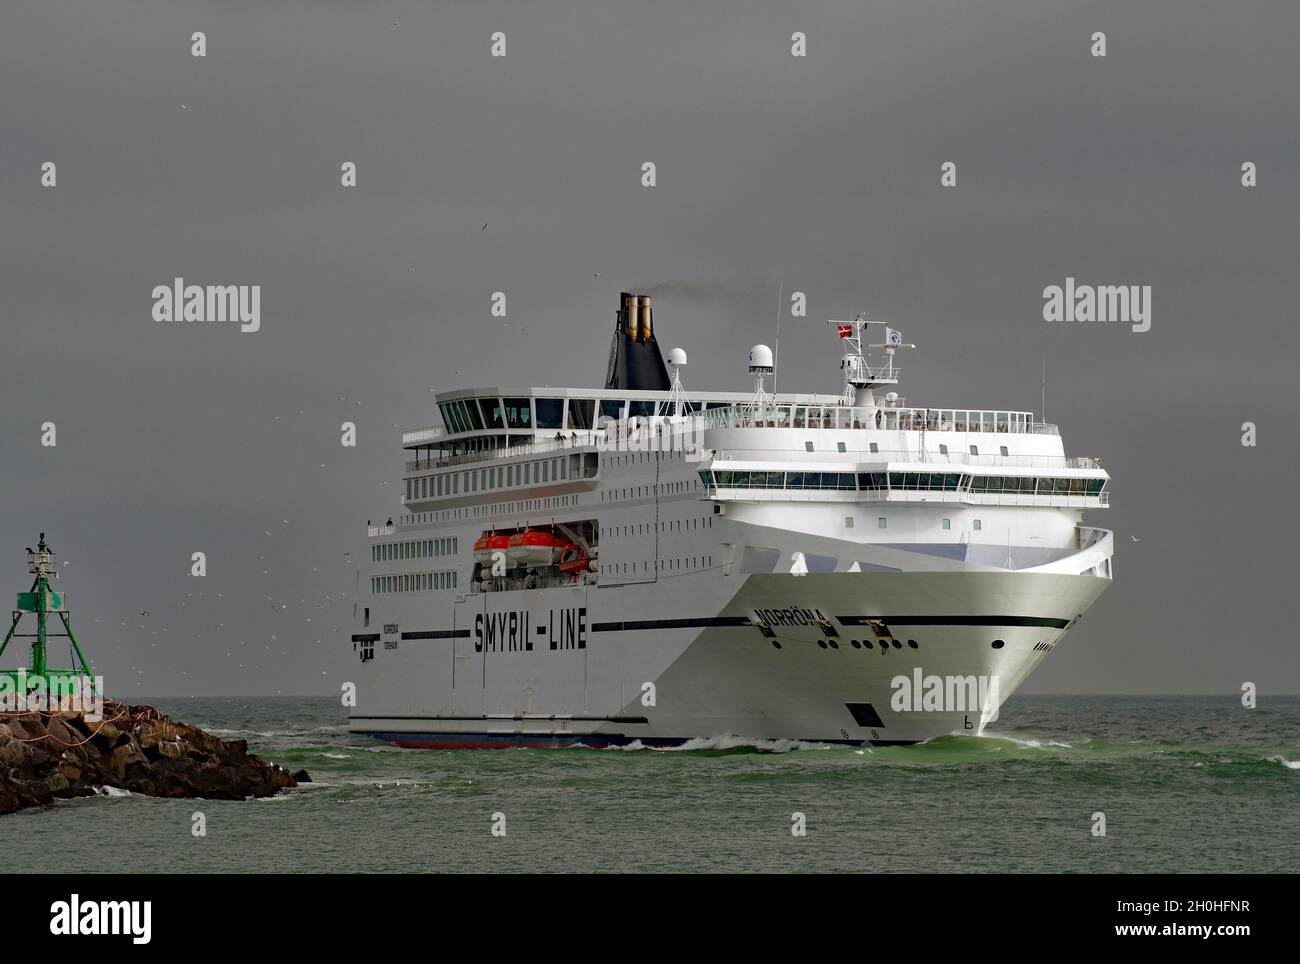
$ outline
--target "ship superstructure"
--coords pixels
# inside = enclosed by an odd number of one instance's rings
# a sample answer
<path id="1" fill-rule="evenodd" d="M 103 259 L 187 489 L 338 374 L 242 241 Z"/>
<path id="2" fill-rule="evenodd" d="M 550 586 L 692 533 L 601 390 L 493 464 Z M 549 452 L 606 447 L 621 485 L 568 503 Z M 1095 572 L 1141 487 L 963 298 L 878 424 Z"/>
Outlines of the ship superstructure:
<path id="1" fill-rule="evenodd" d="M 402 510 L 395 523 L 369 527 L 351 641 L 359 666 L 351 729 L 408 747 L 669 744 L 716 736 L 879 744 L 910 743 L 953 731 L 979 731 L 1033 668 L 1059 643 L 1111 580 L 1112 534 L 1083 522 L 1084 510 L 1107 507 L 1109 478 L 1096 459 L 1066 457 L 1058 429 L 1027 412 L 909 406 L 894 392 L 901 335 L 885 326 L 880 344 L 863 344 L 878 324 L 862 318 L 832 322 L 842 345 L 842 394 L 780 395 L 765 391 L 773 356 L 760 344 L 749 353 L 752 393 L 686 392 L 680 377 L 686 354 L 674 348 L 665 367 L 654 339 L 649 297 L 623 294 L 605 389 L 489 387 L 438 394 L 441 425 L 407 432 Z"/>

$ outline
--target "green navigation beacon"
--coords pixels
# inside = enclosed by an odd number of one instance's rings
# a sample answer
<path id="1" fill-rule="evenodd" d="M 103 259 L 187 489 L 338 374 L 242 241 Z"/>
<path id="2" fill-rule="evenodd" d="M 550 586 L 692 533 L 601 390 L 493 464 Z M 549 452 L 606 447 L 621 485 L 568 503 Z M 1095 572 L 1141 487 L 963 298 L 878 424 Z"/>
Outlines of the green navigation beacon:
<path id="1" fill-rule="evenodd" d="M 0 680 L 7 680 L 9 691 L 26 694 L 38 687 L 51 696 L 60 694 L 71 695 L 78 692 L 83 677 L 92 689 L 94 685 L 91 669 L 72 632 L 65 594 L 52 589 L 50 583 L 60 575 L 52 566 L 53 549 L 45 542 L 45 534 L 41 532 L 37 550 L 27 548 L 29 568 L 35 579 L 29 591 L 17 593 L 17 607 L 12 613 L 12 624 L 0 647 L 0 657 L 5 653 L 11 641 L 16 638 L 31 638 L 32 664 L 30 668 L 0 669 Z M 68 661 L 77 664 L 69 668 L 51 668 L 48 664 L 47 640 L 56 637 L 66 637 L 70 643 Z M 24 616 L 35 616 L 36 625 L 34 634 L 16 632 Z M 65 632 L 52 632 L 48 625 L 51 614 L 57 614 Z"/>

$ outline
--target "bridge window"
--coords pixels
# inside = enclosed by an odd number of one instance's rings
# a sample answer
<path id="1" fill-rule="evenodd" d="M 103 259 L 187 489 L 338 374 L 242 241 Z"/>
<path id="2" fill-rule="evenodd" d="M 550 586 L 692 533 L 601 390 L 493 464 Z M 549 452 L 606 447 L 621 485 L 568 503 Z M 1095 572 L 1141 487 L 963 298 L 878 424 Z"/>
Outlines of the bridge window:
<path id="1" fill-rule="evenodd" d="M 499 398 L 483 398 L 478 400 L 483 420 L 487 427 L 491 429 L 504 429 L 501 406 Z"/>
<path id="2" fill-rule="evenodd" d="M 449 424 L 453 432 L 465 432 L 470 430 L 470 425 L 467 417 L 464 411 L 464 403 L 461 401 L 456 401 L 448 404 L 447 410 L 451 420 Z"/>
<path id="3" fill-rule="evenodd" d="M 564 400 L 560 398 L 539 398 L 535 398 L 536 416 L 536 427 L 542 429 L 559 429 L 563 426 Z"/>
<path id="4" fill-rule="evenodd" d="M 568 404 L 568 426 L 572 429 L 591 429 L 594 423 L 595 399 L 569 399 Z"/>
<path id="5" fill-rule="evenodd" d="M 628 417 L 640 416 L 641 417 L 649 417 L 654 414 L 655 402 L 650 400 L 633 400 L 629 402 L 629 408 Z"/>
<path id="6" fill-rule="evenodd" d="M 464 402 L 464 411 L 467 413 L 470 426 L 473 430 L 482 430 L 484 426 L 480 410 L 473 399 L 469 399 Z"/>
<path id="7" fill-rule="evenodd" d="M 618 420 L 622 418 L 625 403 L 621 400 L 609 399 L 600 399 L 600 414 L 611 419 Z"/>
<path id="8" fill-rule="evenodd" d="M 531 400 L 527 398 L 506 398 L 505 403 L 507 423 L 509 428 L 526 429 L 532 428 Z"/>

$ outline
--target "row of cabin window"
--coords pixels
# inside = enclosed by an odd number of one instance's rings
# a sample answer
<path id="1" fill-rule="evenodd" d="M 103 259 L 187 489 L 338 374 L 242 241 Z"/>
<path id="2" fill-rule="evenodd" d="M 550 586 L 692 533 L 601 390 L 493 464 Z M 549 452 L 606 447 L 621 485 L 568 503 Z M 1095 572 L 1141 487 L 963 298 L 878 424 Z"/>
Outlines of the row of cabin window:
<path id="1" fill-rule="evenodd" d="M 950 456 L 948 444 L 939 444 L 939 451 L 941 456 Z M 847 452 L 846 443 L 839 440 L 836 444 L 836 452 L 843 453 Z M 970 455 L 975 456 L 980 456 L 978 445 L 973 444 L 968 446 Z M 869 442 L 869 451 L 874 454 L 879 454 L 878 442 Z M 999 449 L 999 455 L 1003 457 L 1009 457 L 1009 448 L 1003 444 Z M 805 441 L 805 451 L 810 452 L 815 451 L 814 441 Z"/>
<path id="2" fill-rule="evenodd" d="M 712 516 L 708 516 L 701 518 L 695 518 L 655 523 L 660 527 L 660 531 L 682 531 L 684 522 L 687 530 L 706 528 L 711 528 L 712 522 Z M 647 523 L 609 527 L 609 535 L 614 536 L 622 536 L 642 534 L 648 534 L 652 529 L 651 524 Z M 703 527 L 699 524 L 703 522 Z"/>
<path id="3" fill-rule="evenodd" d="M 655 568 L 659 570 L 680 570 L 684 568 L 695 569 L 712 567 L 712 557 L 710 555 L 703 557 L 690 557 L 688 566 L 686 557 L 656 561 Z M 601 571 L 612 574 L 625 574 L 637 572 L 638 563 L 634 562 L 630 563 L 614 563 L 601 567 Z M 649 572 L 649 564 L 646 560 L 639 563 L 641 572 Z"/>
<path id="4" fill-rule="evenodd" d="M 693 479 L 689 483 L 683 482 L 662 483 L 651 486 L 642 486 L 605 490 L 601 494 L 602 501 L 618 501 L 622 500 L 648 497 L 660 491 L 671 492 L 686 492 L 688 484 L 693 487 L 699 485 Z M 702 478 L 707 473 L 700 473 Z"/>
<path id="5" fill-rule="evenodd" d="M 458 494 L 462 491 L 468 493 L 506 487 L 560 481 L 568 478 L 567 459 L 557 458 L 416 478 L 406 480 L 406 496 L 407 500 L 432 498 Z"/>
<path id="6" fill-rule="evenodd" d="M 379 594 L 398 592 L 454 589 L 457 585 L 457 573 L 453 571 L 443 571 L 372 577 L 371 581 L 372 593 Z"/>
<path id="7" fill-rule="evenodd" d="M 495 516 L 504 513 L 511 513 L 574 505 L 578 504 L 578 496 L 558 496 L 545 499 L 525 500 L 513 502 L 498 502 L 486 505 L 472 507 L 472 516 L 477 517 Z"/>
<path id="8" fill-rule="evenodd" d="M 844 520 L 844 524 L 846 528 L 854 528 L 856 519 L 852 516 L 846 516 Z M 943 530 L 951 530 L 951 519 L 944 517 L 941 521 L 941 526 Z M 887 529 L 887 517 L 878 517 L 877 522 L 879 529 Z M 974 519 L 972 527 L 975 531 L 982 531 L 982 519 Z"/>
<path id="9" fill-rule="evenodd" d="M 730 406 L 732 402 L 686 402 L 680 412 L 671 401 L 606 399 L 583 399 L 508 397 L 468 399 L 439 403 L 444 424 L 454 433 L 486 430 L 593 429 L 597 414 L 616 420 L 631 417 L 676 414 Z"/>
<path id="10" fill-rule="evenodd" d="M 433 539 L 372 545 L 372 562 L 432 557 L 457 554 L 458 536 Z"/>
<path id="11" fill-rule="evenodd" d="M 957 473 L 893 472 L 855 473 L 846 473 L 759 471 L 719 471 L 713 472 L 704 471 L 699 473 L 704 485 L 728 488 L 845 490 L 878 491 L 892 490 L 963 491 L 980 494 L 993 493 L 1052 495 L 1099 496 L 1107 481 L 1103 479 L 1074 479 L 1028 476 L 988 476 Z"/>

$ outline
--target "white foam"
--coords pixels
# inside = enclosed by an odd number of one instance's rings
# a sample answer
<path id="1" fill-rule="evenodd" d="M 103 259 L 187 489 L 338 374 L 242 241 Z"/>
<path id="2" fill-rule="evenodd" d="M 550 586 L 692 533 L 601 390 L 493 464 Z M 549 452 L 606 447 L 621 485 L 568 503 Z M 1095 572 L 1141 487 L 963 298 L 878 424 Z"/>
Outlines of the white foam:
<path id="1" fill-rule="evenodd" d="M 127 797 L 133 795 L 131 791 L 111 786 L 95 786 L 93 788 L 95 793 L 99 795 L 111 797 Z"/>
<path id="2" fill-rule="evenodd" d="M 1300 770 L 1300 761 L 1295 761 L 1289 760 L 1280 755 L 1277 755 L 1268 757 L 1268 760 L 1282 764 L 1286 768 L 1294 770 Z"/>
<path id="3" fill-rule="evenodd" d="M 770 752 L 787 752 L 804 749 L 833 749 L 831 745 L 787 739 L 765 739 L 745 737 L 733 734 L 722 734 L 704 738 L 692 738 L 677 746 L 661 747 L 644 745 L 639 739 L 622 746 L 610 746 L 609 749 L 629 751 L 642 750 L 655 750 L 663 752 L 685 751 L 722 750 L 741 748 L 749 748 Z"/>
<path id="4" fill-rule="evenodd" d="M 1032 739 L 1022 740 L 1010 736 L 986 732 L 981 734 L 976 738 L 1004 741 L 1028 748 L 1041 749 L 1050 747 L 1072 749 L 1073 745 L 1067 742 L 1052 739 L 1042 740 Z"/>

